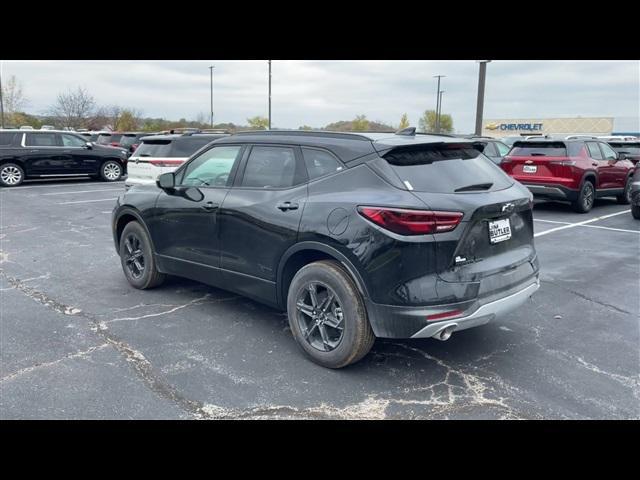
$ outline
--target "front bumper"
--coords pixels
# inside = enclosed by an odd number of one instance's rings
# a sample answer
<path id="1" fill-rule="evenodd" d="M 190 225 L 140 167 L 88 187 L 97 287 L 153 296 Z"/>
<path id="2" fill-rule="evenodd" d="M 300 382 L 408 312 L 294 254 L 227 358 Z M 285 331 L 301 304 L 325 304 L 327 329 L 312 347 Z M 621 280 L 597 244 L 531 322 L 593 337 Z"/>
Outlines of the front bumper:
<path id="1" fill-rule="evenodd" d="M 538 271 L 533 275 L 508 289 L 486 297 L 461 303 L 424 307 L 397 306 L 377 304 L 369 300 L 365 300 L 370 322 L 377 337 L 385 338 L 415 338 L 438 337 L 439 333 L 446 329 L 456 331 L 462 330 L 477 326 L 483 325 L 520 307 L 540 286 Z M 461 310 L 460 316 L 431 321 L 427 317 L 454 310 Z"/>

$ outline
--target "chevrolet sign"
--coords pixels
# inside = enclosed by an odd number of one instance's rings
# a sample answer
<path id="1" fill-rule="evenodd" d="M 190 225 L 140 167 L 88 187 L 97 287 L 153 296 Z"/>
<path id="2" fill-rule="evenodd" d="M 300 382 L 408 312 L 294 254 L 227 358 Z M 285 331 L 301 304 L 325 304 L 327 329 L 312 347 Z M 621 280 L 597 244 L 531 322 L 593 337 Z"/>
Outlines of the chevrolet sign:
<path id="1" fill-rule="evenodd" d="M 514 131 L 541 131 L 543 128 L 543 123 L 490 123 L 484 126 L 489 130 Z"/>

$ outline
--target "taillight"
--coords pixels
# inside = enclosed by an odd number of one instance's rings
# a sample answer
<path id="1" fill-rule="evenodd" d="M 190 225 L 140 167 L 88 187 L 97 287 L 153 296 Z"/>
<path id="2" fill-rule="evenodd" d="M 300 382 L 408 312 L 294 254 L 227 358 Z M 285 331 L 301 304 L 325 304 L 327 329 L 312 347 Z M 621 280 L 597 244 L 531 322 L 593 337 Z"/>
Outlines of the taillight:
<path id="1" fill-rule="evenodd" d="M 454 230 L 461 220 L 464 215 L 460 212 L 433 211 L 401 209 L 381 207 L 364 207 L 358 207 L 359 213 L 374 223 L 383 227 L 395 233 L 403 235 L 418 235 L 447 232 Z"/>
<path id="2" fill-rule="evenodd" d="M 110 145 L 116 147 L 120 146 L 119 145 L 119 143 L 117 142 L 111 142 Z"/>
<path id="3" fill-rule="evenodd" d="M 155 166 L 161 167 L 165 167 L 178 166 L 185 162 L 183 161 L 185 160 L 176 160 L 165 159 L 161 160 L 149 160 L 148 163 Z"/>
<path id="4" fill-rule="evenodd" d="M 554 165 L 567 166 L 574 166 L 576 165 L 576 161 L 568 160 L 564 160 L 562 161 L 551 161 L 548 163 Z"/>

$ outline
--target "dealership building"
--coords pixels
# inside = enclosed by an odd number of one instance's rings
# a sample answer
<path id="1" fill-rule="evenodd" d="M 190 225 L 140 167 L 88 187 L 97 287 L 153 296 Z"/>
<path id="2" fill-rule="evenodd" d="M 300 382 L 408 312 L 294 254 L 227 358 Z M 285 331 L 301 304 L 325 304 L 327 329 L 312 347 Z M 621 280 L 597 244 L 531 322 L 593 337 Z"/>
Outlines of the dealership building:
<path id="1" fill-rule="evenodd" d="M 482 135 L 499 138 L 511 136 L 542 135 L 549 135 L 555 137 L 560 137 L 579 134 L 583 135 L 604 136 L 619 134 L 634 135 L 639 135 L 638 120 L 624 117 L 619 118 L 609 117 L 567 117 L 563 118 L 531 118 L 509 119 L 486 119 L 483 123 Z"/>

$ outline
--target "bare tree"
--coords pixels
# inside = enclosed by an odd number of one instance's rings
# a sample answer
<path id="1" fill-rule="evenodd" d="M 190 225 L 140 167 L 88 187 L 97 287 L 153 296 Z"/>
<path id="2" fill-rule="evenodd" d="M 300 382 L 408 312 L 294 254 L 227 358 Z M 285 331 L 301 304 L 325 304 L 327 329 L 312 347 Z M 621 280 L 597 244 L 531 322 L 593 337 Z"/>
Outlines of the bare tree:
<path id="1" fill-rule="evenodd" d="M 60 124 L 66 127 L 76 128 L 83 127 L 91 119 L 94 114 L 96 104 L 93 96 L 88 93 L 85 89 L 79 87 L 74 91 L 69 90 L 67 93 L 60 93 L 57 97 L 56 103 L 50 107 L 50 114 L 56 118 Z"/>
<path id="2" fill-rule="evenodd" d="M 4 106 L 4 110 L 11 115 L 15 113 L 23 110 L 25 106 L 29 103 L 23 92 L 22 84 L 16 79 L 15 75 L 12 75 L 7 82 L 3 83 L 2 88 L 3 89 L 2 94 Z"/>

